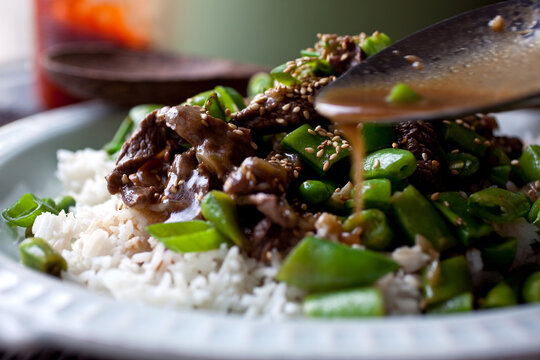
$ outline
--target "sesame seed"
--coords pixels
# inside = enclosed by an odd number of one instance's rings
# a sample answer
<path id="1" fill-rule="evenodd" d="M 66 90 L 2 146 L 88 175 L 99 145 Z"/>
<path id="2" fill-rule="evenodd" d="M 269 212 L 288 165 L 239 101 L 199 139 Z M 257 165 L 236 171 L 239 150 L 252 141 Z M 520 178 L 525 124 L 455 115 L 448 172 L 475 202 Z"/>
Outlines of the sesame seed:
<path id="1" fill-rule="evenodd" d="M 346 149 L 350 147 L 351 146 L 347 143 L 345 143 L 341 145 L 341 148 Z"/>
<path id="2" fill-rule="evenodd" d="M 482 143 L 481 139 L 477 138 L 475 138 L 474 141 L 476 144 L 481 144 Z"/>
<path id="3" fill-rule="evenodd" d="M 302 203 L 300 207 L 301 207 L 301 209 L 305 211 L 305 209 L 306 211 L 308 207 L 307 204 L 303 203 Z"/>
<path id="4" fill-rule="evenodd" d="M 325 85 L 329 82 L 329 78 L 323 78 L 319 80 L 320 84 Z"/>
<path id="5" fill-rule="evenodd" d="M 310 133 L 312 135 L 316 135 L 316 132 L 314 130 L 310 129 L 308 129 L 308 133 Z"/>
<path id="6" fill-rule="evenodd" d="M 292 111 L 293 113 L 297 113 L 301 111 L 301 108 L 299 106 L 295 106 L 297 107 L 294 107 Z"/>
<path id="7" fill-rule="evenodd" d="M 257 144 L 255 142 L 251 141 L 250 143 L 251 147 L 255 150 L 259 149 L 258 148 Z"/>
<path id="8" fill-rule="evenodd" d="M 306 147 L 304 150 L 308 153 L 312 154 L 316 151 L 311 147 Z"/>
<path id="9" fill-rule="evenodd" d="M 485 146 L 491 146 L 491 142 L 489 140 L 485 140 L 484 143 Z"/>
<path id="10" fill-rule="evenodd" d="M 375 168 L 379 168 L 380 166 L 380 160 L 378 159 L 376 159 L 373 166 Z"/>
<path id="11" fill-rule="evenodd" d="M 206 113 L 202 113 L 204 114 L 201 114 L 201 119 L 206 120 L 208 115 Z"/>
<path id="12" fill-rule="evenodd" d="M 392 148 L 396 149 L 397 147 L 398 149 L 398 144 L 395 142 L 392 143 Z"/>
<path id="13" fill-rule="evenodd" d="M 232 123 L 229 123 L 227 124 L 229 128 L 235 130 L 233 129 L 237 129 L 237 126 L 236 125 Z"/>
<path id="14" fill-rule="evenodd" d="M 341 55 L 340 60 L 341 61 L 345 61 L 348 57 L 349 56 L 348 53 L 345 53 Z"/>
<path id="15" fill-rule="evenodd" d="M 243 131 L 238 129 L 236 129 L 232 131 L 234 132 L 232 133 L 239 135 L 244 135 Z"/>
<path id="16" fill-rule="evenodd" d="M 457 219 L 456 217 L 455 224 L 458 226 L 462 226 L 464 223 L 463 219 L 459 217 Z"/>
<path id="17" fill-rule="evenodd" d="M 341 147 L 339 146 L 335 148 L 336 153 L 339 154 L 341 151 Z"/>
<path id="18" fill-rule="evenodd" d="M 520 166 L 520 164 L 519 160 L 515 159 L 514 158 L 511 162 L 511 165 L 516 166 Z"/>
<path id="19" fill-rule="evenodd" d="M 282 108 L 283 111 L 288 111 L 290 109 L 291 105 L 290 103 L 283 105 Z"/>
<path id="20" fill-rule="evenodd" d="M 318 151 L 316 155 L 318 158 L 322 157 L 324 153 L 324 149 L 323 151 L 322 149 Z"/>
<path id="21" fill-rule="evenodd" d="M 452 123 L 448 120 L 443 120 L 443 123 L 447 124 L 451 124 Z"/>
<path id="22" fill-rule="evenodd" d="M 436 160 L 432 160 L 432 165 L 434 166 L 438 166 L 441 164 Z"/>
<path id="23" fill-rule="evenodd" d="M 293 170 L 293 174 L 294 178 L 298 178 L 299 176 L 299 172 L 297 170 Z"/>
<path id="24" fill-rule="evenodd" d="M 451 151 L 451 154 L 455 154 L 459 153 L 459 149 L 455 149 Z"/>
<path id="25" fill-rule="evenodd" d="M 527 192 L 528 196 L 531 197 L 535 194 L 534 190 L 533 189 L 529 189 Z"/>
<path id="26" fill-rule="evenodd" d="M 227 115 L 227 117 L 231 115 L 231 110 L 229 108 L 225 108 L 224 113 L 226 117 Z"/>
<path id="27" fill-rule="evenodd" d="M 310 114 L 309 111 L 305 110 L 304 112 L 303 110 L 303 114 L 306 119 L 309 119 L 310 118 Z"/>
<path id="28" fill-rule="evenodd" d="M 330 165 L 331 164 L 327 161 L 326 161 L 323 166 L 323 171 L 327 171 Z"/>
<path id="29" fill-rule="evenodd" d="M 249 105 L 250 110 L 255 111 L 259 110 L 260 106 L 258 103 L 253 103 Z"/>
<path id="30" fill-rule="evenodd" d="M 339 156 L 335 153 L 333 154 L 329 157 L 329 160 L 333 161 L 334 160 Z"/>
<path id="31" fill-rule="evenodd" d="M 317 131 L 319 131 L 323 128 L 319 125 L 318 124 L 314 130 Z"/>
<path id="32" fill-rule="evenodd" d="M 401 144 L 405 144 L 407 142 L 408 138 L 406 137 L 405 137 L 401 140 Z"/>
<path id="33" fill-rule="evenodd" d="M 177 181 L 177 185 L 181 185 L 185 183 L 185 180 L 183 179 L 181 179 Z"/>
<path id="34" fill-rule="evenodd" d="M 308 98 L 307 98 L 310 103 L 314 103 L 314 97 L 311 95 L 309 95 Z"/>
<path id="35" fill-rule="evenodd" d="M 428 154 L 424 152 L 421 154 L 423 160 L 426 161 L 428 160 Z"/>
<path id="36" fill-rule="evenodd" d="M 287 124 L 286 120 L 282 118 L 277 118 L 276 121 L 278 124 L 285 125 Z"/>
<path id="37" fill-rule="evenodd" d="M 203 126 L 208 127 L 209 126 L 207 121 L 203 119 L 201 119 L 201 124 L 202 122 Z"/>
<path id="38" fill-rule="evenodd" d="M 439 199 L 440 193 L 438 192 L 434 193 L 431 196 L 431 200 L 434 201 L 435 201 Z"/>
<path id="39" fill-rule="evenodd" d="M 157 174 L 155 174 L 155 176 L 156 180 L 161 181 L 161 177 Z"/>
<path id="40" fill-rule="evenodd" d="M 450 171 L 452 175 L 458 175 L 459 173 L 457 170 L 453 169 Z"/>
<path id="41" fill-rule="evenodd" d="M 332 141 L 337 142 L 335 141 L 340 141 L 341 139 L 341 137 L 339 136 L 334 136 L 332 139 Z"/>
<path id="42" fill-rule="evenodd" d="M 457 119 L 455 122 L 458 124 L 462 125 L 464 123 L 462 119 Z"/>
<path id="43" fill-rule="evenodd" d="M 122 177 L 122 182 L 124 185 L 129 183 L 129 179 L 127 175 L 125 174 L 123 174 Z"/>
<path id="44" fill-rule="evenodd" d="M 172 193 L 177 193 L 177 189 L 174 185 L 170 187 L 169 191 Z"/>
<path id="45" fill-rule="evenodd" d="M 538 190 L 540 190 L 540 180 L 536 180 L 534 184 L 534 187 Z"/>
<path id="46" fill-rule="evenodd" d="M 450 207 L 450 205 L 448 201 L 443 201 L 444 206 L 446 207 Z"/>

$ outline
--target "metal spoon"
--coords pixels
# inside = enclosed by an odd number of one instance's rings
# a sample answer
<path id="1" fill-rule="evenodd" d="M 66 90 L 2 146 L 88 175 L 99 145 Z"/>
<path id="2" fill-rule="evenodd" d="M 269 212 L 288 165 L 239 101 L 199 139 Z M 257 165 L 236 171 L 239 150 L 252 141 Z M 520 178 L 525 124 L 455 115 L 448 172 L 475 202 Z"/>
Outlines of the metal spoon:
<path id="1" fill-rule="evenodd" d="M 494 111 L 522 106 L 540 100 L 540 0 L 511 0 L 474 10 L 443 21 L 416 33 L 375 54 L 351 69 L 322 91 L 316 99 L 316 110 L 339 122 L 355 122 L 369 120 L 392 121 L 453 118 L 472 113 Z M 424 98 L 415 104 L 398 105 L 385 101 L 386 94 L 398 83 L 406 83 Z"/>
<path id="2" fill-rule="evenodd" d="M 70 93 L 83 98 L 99 98 L 125 105 L 132 105 L 144 103 L 177 104 L 191 96 L 219 85 L 230 86 L 240 90 L 246 88 L 250 76 L 259 71 L 268 70 L 262 67 L 237 63 L 220 59 L 197 58 L 197 57 L 164 53 L 153 51 L 134 51 L 97 43 L 72 43 L 58 46 L 49 50 L 41 61 L 47 76 Z"/>

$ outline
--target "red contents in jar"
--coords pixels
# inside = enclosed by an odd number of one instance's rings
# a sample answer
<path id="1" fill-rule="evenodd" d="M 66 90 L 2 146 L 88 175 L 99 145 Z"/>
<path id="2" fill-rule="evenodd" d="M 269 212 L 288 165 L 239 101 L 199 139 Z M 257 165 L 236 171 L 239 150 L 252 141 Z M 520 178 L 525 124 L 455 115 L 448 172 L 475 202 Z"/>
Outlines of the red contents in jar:
<path id="1" fill-rule="evenodd" d="M 46 77 L 40 64 L 40 60 L 51 46 L 64 43 L 79 42 L 105 42 L 133 48 L 145 48 L 149 42 L 147 36 L 128 26 L 128 12 L 145 10 L 135 8 L 137 2 L 132 2 L 129 9 L 130 1 L 78 0 L 35 0 L 36 48 L 35 64 L 37 71 L 37 83 L 39 95 L 46 107 L 51 108 L 66 105 L 80 100 L 66 93 Z"/>

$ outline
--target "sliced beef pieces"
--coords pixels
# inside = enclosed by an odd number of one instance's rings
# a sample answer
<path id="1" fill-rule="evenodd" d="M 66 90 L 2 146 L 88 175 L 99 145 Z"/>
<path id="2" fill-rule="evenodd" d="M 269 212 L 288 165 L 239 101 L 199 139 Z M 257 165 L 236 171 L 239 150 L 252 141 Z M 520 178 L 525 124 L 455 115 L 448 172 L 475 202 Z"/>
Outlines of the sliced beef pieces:
<path id="1" fill-rule="evenodd" d="M 178 106 L 173 108 L 166 107 L 151 113 L 146 117 L 130 139 L 124 144 L 117 161 L 117 166 L 107 177 L 109 193 L 121 193 L 124 202 L 129 206 L 161 213 L 165 218 L 174 213 L 177 219 L 188 220 L 199 216 L 199 200 L 211 189 L 217 187 L 237 165 L 241 164 L 244 158 L 254 154 L 249 130 L 237 128 L 211 116 L 202 108 L 190 106 Z M 180 144 L 182 140 L 187 141 L 194 147 L 183 153 Z"/>
<path id="2" fill-rule="evenodd" d="M 249 129 L 255 134 L 261 134 L 274 133 L 294 128 L 306 122 L 321 121 L 323 118 L 314 110 L 314 98 L 318 90 L 335 79 L 335 76 L 315 80 L 306 80 L 300 84 L 288 86 L 279 85 L 254 98 L 252 102 L 243 110 L 233 115 L 232 122 L 237 125 L 245 127 Z"/>
<path id="3" fill-rule="evenodd" d="M 234 195 L 244 195 L 256 193 L 278 194 L 279 195 L 284 194 L 290 181 L 290 177 L 286 170 L 282 167 L 257 157 L 247 157 L 238 168 L 230 173 L 225 182 L 223 188 L 225 192 Z"/>
<path id="4" fill-rule="evenodd" d="M 433 124 L 422 121 L 408 121 L 395 124 L 394 129 L 398 139 L 398 143 L 400 147 L 413 153 L 417 160 L 417 168 L 414 174 L 408 180 L 421 191 L 426 192 L 431 192 L 444 190 L 444 173 L 442 167 L 442 163 L 441 148 L 438 136 L 434 128 Z"/>
<path id="5" fill-rule="evenodd" d="M 500 136 L 496 136 L 493 140 L 494 145 L 501 147 L 506 154 L 507 154 L 510 159 L 517 159 L 521 156 L 523 149 L 523 144 L 520 139 L 516 137 Z"/>
<path id="6" fill-rule="evenodd" d="M 484 114 L 477 114 L 475 115 L 470 115 L 458 120 L 463 121 L 463 125 L 468 127 L 475 131 L 480 135 L 488 139 L 492 139 L 494 135 L 494 131 L 499 127 L 496 120 L 493 116 Z"/>
<path id="7" fill-rule="evenodd" d="M 196 154 L 197 160 L 222 181 L 224 181 L 229 172 L 242 163 L 245 158 L 253 155 L 254 151 L 250 131 L 244 128 L 239 128 L 235 125 L 227 123 L 219 119 L 214 118 L 203 108 L 187 105 L 182 105 L 170 108 L 157 115 L 163 117 L 168 127 L 175 131 L 180 137 L 190 143 L 196 150 Z"/>
<path id="8" fill-rule="evenodd" d="M 335 40 L 335 46 L 331 46 L 329 50 L 323 54 L 323 55 L 337 75 L 341 75 L 350 68 L 361 62 L 366 56 L 362 50 L 356 37 L 350 36 L 338 36 L 333 39 L 328 39 L 325 41 Z"/>
<path id="9" fill-rule="evenodd" d="M 246 206 L 248 205 L 255 206 L 259 212 L 260 212 L 268 218 L 274 223 L 284 228 L 294 228 L 298 222 L 298 215 L 289 205 L 286 199 L 272 194 L 260 193 L 256 194 L 238 197 L 237 202 L 238 206 Z"/>

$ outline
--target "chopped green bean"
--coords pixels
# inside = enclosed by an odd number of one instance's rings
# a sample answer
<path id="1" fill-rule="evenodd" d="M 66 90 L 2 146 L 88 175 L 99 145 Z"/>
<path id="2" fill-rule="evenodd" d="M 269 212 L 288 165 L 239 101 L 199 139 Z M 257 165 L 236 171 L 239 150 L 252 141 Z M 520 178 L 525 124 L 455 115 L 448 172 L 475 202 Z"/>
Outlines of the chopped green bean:
<path id="1" fill-rule="evenodd" d="M 483 137 L 473 130 L 454 122 L 444 122 L 443 127 L 444 139 L 449 143 L 457 146 L 472 154 L 480 157 L 484 157 L 488 148 L 487 139 Z"/>
<path id="2" fill-rule="evenodd" d="M 288 64 L 282 64 L 272 69 L 270 75 L 271 75 L 273 79 L 286 86 L 289 86 L 295 84 L 300 84 L 301 82 L 290 74 L 290 72 L 286 72 L 284 71 L 288 68 Z"/>
<path id="3" fill-rule="evenodd" d="M 367 122 L 364 123 L 361 131 L 364 141 L 365 150 L 366 154 L 368 154 L 378 150 L 386 148 L 390 148 L 395 140 L 395 134 L 391 123 L 373 123 Z"/>
<path id="4" fill-rule="evenodd" d="M 409 104 L 417 102 L 422 99 L 421 95 L 420 95 L 409 86 L 403 83 L 399 83 L 393 86 L 386 98 L 387 102 L 395 104 Z"/>
<path id="5" fill-rule="evenodd" d="M 389 250 L 394 238 L 394 233 L 384 213 L 378 209 L 368 209 L 353 214 L 346 220 L 343 226 L 345 231 L 351 231 L 358 227 L 361 227 L 362 231 L 361 237 L 363 245 L 368 249 L 380 251 Z"/>
<path id="6" fill-rule="evenodd" d="M 216 91 L 212 91 L 208 96 L 205 102 L 204 106 L 208 111 L 212 117 L 220 119 L 225 121 L 227 117 L 226 116 L 224 110 L 221 105 L 219 99 L 218 95 Z"/>
<path id="7" fill-rule="evenodd" d="M 392 197 L 390 203 L 391 214 L 396 222 L 400 225 L 409 241 L 410 244 L 414 244 L 416 235 L 421 235 L 429 241 L 437 251 L 444 251 L 456 245 L 456 241 L 452 235 L 446 224 L 432 204 L 417 190 L 412 185 L 408 185 L 403 191 L 395 193 Z"/>
<path id="8" fill-rule="evenodd" d="M 505 189 L 495 188 L 486 188 L 470 195 L 468 202 L 468 208 L 470 213 L 483 219 L 497 223 L 510 222 L 527 215 L 531 206 L 528 197 L 522 193 L 514 193 Z"/>
<path id="9" fill-rule="evenodd" d="M 76 203 L 75 199 L 71 196 L 67 195 L 59 198 L 55 200 L 55 207 L 59 212 L 63 210 L 67 213 L 71 207 L 75 207 Z"/>
<path id="10" fill-rule="evenodd" d="M 248 97 L 253 98 L 258 94 L 263 93 L 267 90 L 273 87 L 273 80 L 270 74 L 261 72 L 252 76 L 248 84 L 247 91 Z"/>
<path id="11" fill-rule="evenodd" d="M 498 166 L 494 166 L 494 167 L 490 169 L 489 176 L 489 180 L 494 184 L 503 187 L 508 183 L 510 176 L 511 171 L 512 169 L 511 165 L 500 165 Z"/>
<path id="12" fill-rule="evenodd" d="M 540 180 L 540 145 L 529 145 L 523 152 L 519 160 L 519 172 L 523 177 L 526 182 L 530 182 Z"/>
<path id="13" fill-rule="evenodd" d="M 311 205 L 315 205 L 320 204 L 324 202 L 330 198 L 336 188 L 328 183 L 323 181 L 315 180 L 307 180 L 302 183 L 298 188 L 299 194 L 302 200 L 306 203 Z"/>
<path id="14" fill-rule="evenodd" d="M 364 209 L 377 208 L 381 210 L 386 211 L 388 208 L 390 202 L 391 192 L 391 184 L 390 180 L 383 178 L 378 179 L 374 179 L 364 180 L 362 183 L 362 206 Z"/>
<path id="15" fill-rule="evenodd" d="M 495 308 L 516 305 L 518 301 L 517 297 L 513 289 L 504 281 L 500 281 L 497 285 L 492 288 L 486 295 L 486 296 L 481 302 L 482 308 Z"/>
<path id="16" fill-rule="evenodd" d="M 540 302 L 540 271 L 537 271 L 528 276 L 524 282 L 522 292 L 522 296 L 525 302 L 530 303 L 536 302 Z"/>
<path id="17" fill-rule="evenodd" d="M 450 171 L 452 175 L 456 175 L 462 177 L 470 176 L 476 173 L 480 167 L 480 163 L 479 159 L 475 156 L 464 152 L 452 154 L 447 154 L 445 157 Z"/>
<path id="18" fill-rule="evenodd" d="M 364 288 L 359 288 L 343 290 L 334 292 L 308 295 L 304 300 L 303 307 L 304 314 L 310 317 L 335 318 L 372 317 L 383 316 L 385 313 L 383 296 L 380 290 L 375 287 L 368 287 Z"/>
<path id="19" fill-rule="evenodd" d="M 440 303 L 435 304 L 427 308 L 426 313 L 431 314 L 447 314 L 464 312 L 468 312 L 473 310 L 474 306 L 474 298 L 471 292 L 466 292 L 450 298 L 447 300 Z"/>
<path id="20" fill-rule="evenodd" d="M 21 261 L 24 265 L 34 269 L 54 276 L 59 277 L 62 270 L 67 271 L 67 264 L 64 258 L 56 252 L 54 250 L 46 241 L 40 238 L 28 238 L 19 244 L 19 250 Z"/>
<path id="21" fill-rule="evenodd" d="M 232 200 L 230 196 L 223 192 L 215 190 L 213 190 L 204 196 L 201 202 L 201 211 L 205 219 L 211 222 L 219 232 L 239 246 L 244 248 L 249 244 L 239 225 L 236 207 L 236 203 Z"/>
<path id="22" fill-rule="evenodd" d="M 464 256 L 457 256 L 440 261 L 435 261 L 423 271 L 422 280 L 423 292 L 428 306 L 435 304 L 440 303 L 465 292 L 472 292 L 473 288 L 472 278 L 466 261 Z"/>
<path id="23" fill-rule="evenodd" d="M 54 214 L 58 214 L 54 201 L 51 203 L 38 198 L 34 195 L 30 193 L 27 193 L 20 198 L 13 204 L 2 212 L 2 215 L 8 224 L 21 227 L 28 227 L 32 226 L 36 217 L 45 212 L 49 212 Z"/>
<path id="24" fill-rule="evenodd" d="M 539 228 L 540 228 L 540 196 L 534 203 L 531 208 L 527 216 L 527 221 L 535 225 Z"/>
<path id="25" fill-rule="evenodd" d="M 391 39 L 385 34 L 380 32 L 377 32 L 371 36 L 365 39 L 365 40 L 361 47 L 364 52 L 368 57 L 373 55 L 377 53 L 387 47 L 391 45 L 392 43 Z"/>
<path id="26" fill-rule="evenodd" d="M 227 239 L 214 227 L 205 221 L 197 220 L 192 221 L 169 223 L 160 223 L 151 225 L 146 228 L 149 234 L 163 243 L 168 248 L 176 252 L 201 252 L 219 248 L 222 243 L 228 243 Z"/>
<path id="27" fill-rule="evenodd" d="M 367 250 L 354 249 L 342 244 L 330 242 L 313 236 L 305 238 L 295 247 L 284 261 L 277 275 L 277 279 L 310 291 L 328 291 L 360 286 L 368 286 L 386 274 L 397 270 L 399 265 L 387 257 L 379 253 Z"/>
<path id="28" fill-rule="evenodd" d="M 389 148 L 376 151 L 365 157 L 364 164 L 364 175 L 365 179 L 382 178 L 386 178 L 392 181 L 399 181 L 405 179 L 414 173 L 416 169 L 416 159 L 412 153 L 406 150 Z"/>
<path id="29" fill-rule="evenodd" d="M 443 192 L 438 194 L 437 199 L 432 202 L 439 211 L 456 229 L 456 231 L 461 242 L 466 246 L 472 246 L 480 239 L 488 235 L 492 232 L 492 227 L 469 214 L 467 205 L 467 201 L 459 192 Z"/>
<path id="30" fill-rule="evenodd" d="M 484 247 L 481 249 L 482 259 L 484 264 L 486 268 L 501 271 L 507 271 L 513 264 L 517 249 L 517 239 L 511 238 L 500 243 Z"/>

